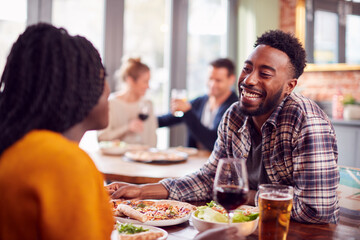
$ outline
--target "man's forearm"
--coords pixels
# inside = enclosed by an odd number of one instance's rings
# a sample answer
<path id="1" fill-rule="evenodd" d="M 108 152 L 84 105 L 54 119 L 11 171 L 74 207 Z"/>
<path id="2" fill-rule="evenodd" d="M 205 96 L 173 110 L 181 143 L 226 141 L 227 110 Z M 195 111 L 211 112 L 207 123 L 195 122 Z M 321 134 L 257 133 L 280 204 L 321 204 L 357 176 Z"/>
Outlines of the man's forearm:
<path id="1" fill-rule="evenodd" d="M 160 183 L 157 183 L 153 184 L 146 184 L 141 186 L 141 196 L 140 194 L 141 199 L 167 199 L 169 194 L 166 188 Z"/>

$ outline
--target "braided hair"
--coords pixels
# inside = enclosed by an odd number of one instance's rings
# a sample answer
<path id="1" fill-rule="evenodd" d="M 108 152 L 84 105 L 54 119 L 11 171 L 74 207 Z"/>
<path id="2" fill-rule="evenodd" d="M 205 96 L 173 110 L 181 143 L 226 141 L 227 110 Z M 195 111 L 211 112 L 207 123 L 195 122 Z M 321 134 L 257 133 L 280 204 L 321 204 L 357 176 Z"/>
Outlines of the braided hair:
<path id="1" fill-rule="evenodd" d="M 33 129 L 44 129 L 62 133 L 83 120 L 97 103 L 103 91 L 104 85 L 104 78 L 100 77 L 100 72 L 104 70 L 99 54 L 92 44 L 82 36 L 70 36 L 65 29 L 42 23 L 28 27 L 19 37 L 12 47 L 0 81 L 0 154 L 11 145 Z"/>

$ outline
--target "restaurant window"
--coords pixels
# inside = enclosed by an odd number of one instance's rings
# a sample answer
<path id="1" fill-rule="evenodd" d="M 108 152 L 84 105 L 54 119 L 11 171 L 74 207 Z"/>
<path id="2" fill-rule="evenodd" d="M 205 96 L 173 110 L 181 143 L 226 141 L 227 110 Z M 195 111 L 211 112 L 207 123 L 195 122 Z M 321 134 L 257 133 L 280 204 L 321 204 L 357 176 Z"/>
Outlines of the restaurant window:
<path id="1" fill-rule="evenodd" d="M 14 0 L 10 1 L 6 0 L 0 0 L 0 45 L 0 76 L 2 75 L 3 69 L 6 63 L 6 60 L 9 53 L 13 44 L 21 33 L 25 30 L 26 26 L 27 16 L 27 0 Z"/>
<path id="2" fill-rule="evenodd" d="M 155 114 L 160 115 L 169 111 L 168 98 L 169 94 L 169 64 L 166 63 L 168 53 L 166 47 L 168 45 L 169 33 L 169 8 L 168 1 L 164 0 L 126 0 L 124 14 L 123 59 L 131 57 L 140 57 L 142 62 L 148 65 L 151 71 L 150 88 L 147 93 L 149 99 L 153 100 Z M 164 128 L 157 130 L 158 140 L 158 146 L 161 148 L 166 148 L 168 139 L 168 130 Z"/>
<path id="3" fill-rule="evenodd" d="M 214 0 L 210 1 L 206 0 L 189 0 L 188 23 L 188 32 L 187 69 L 187 87 L 190 99 L 194 98 L 207 93 L 207 85 L 209 66 L 210 62 L 217 58 L 227 56 L 227 8 L 228 0 Z"/>
<path id="4" fill-rule="evenodd" d="M 71 35 L 81 35 L 85 37 L 90 40 L 103 58 L 104 46 L 104 33 L 104 14 L 105 0 L 52 0 L 52 24 L 58 27 L 62 27 L 66 28 Z"/>
<path id="5" fill-rule="evenodd" d="M 155 111 L 158 113 L 166 112 L 168 110 L 168 106 L 161 103 L 167 102 L 166 90 L 168 87 L 168 69 L 165 65 L 165 53 L 166 39 L 169 33 L 168 29 L 169 25 L 167 16 L 168 10 L 165 0 L 126 0 L 125 3 L 124 28 L 124 59 L 131 57 L 140 57 L 142 62 L 146 64 L 150 67 L 151 73 L 150 88 L 148 92 L 156 107 Z"/>
<path id="6" fill-rule="evenodd" d="M 318 64 L 339 63 L 360 64 L 360 57 L 358 53 L 360 50 L 360 34 L 358 30 L 360 29 L 360 0 L 347 1 L 343 0 L 307 0 L 306 5 L 306 47 L 308 58 L 308 62 Z"/>

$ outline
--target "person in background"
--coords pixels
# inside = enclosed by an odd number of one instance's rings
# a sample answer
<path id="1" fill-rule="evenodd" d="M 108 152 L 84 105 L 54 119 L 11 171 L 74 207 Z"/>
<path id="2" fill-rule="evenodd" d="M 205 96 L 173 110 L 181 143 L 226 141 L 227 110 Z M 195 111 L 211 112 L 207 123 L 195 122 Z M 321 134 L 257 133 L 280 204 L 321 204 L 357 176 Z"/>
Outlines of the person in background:
<path id="1" fill-rule="evenodd" d="M 108 123 L 108 98 L 110 91 L 105 78 L 105 71 L 98 52 L 88 40 L 80 36 L 70 36 L 65 29 L 57 28 L 47 24 L 41 23 L 36 25 L 29 26 L 13 45 L 0 81 L 0 171 L 0 239 L 24 240 L 50 239 L 110 239 L 114 224 L 113 214 L 109 203 L 110 199 L 103 185 L 104 179 L 89 156 L 77 146 L 86 130 L 103 129 Z"/>
<path id="2" fill-rule="evenodd" d="M 116 75 L 118 76 L 119 84 L 124 83 L 123 90 L 120 92 L 114 93 L 112 98 L 109 101 L 109 124 L 107 128 L 98 133 L 98 141 L 107 141 L 118 140 L 133 144 L 143 144 L 152 147 L 156 147 L 157 141 L 156 130 L 158 126 L 157 120 L 154 114 L 152 102 L 144 97 L 149 87 L 150 73 L 150 68 L 139 60 L 141 59 L 130 58 L 121 66 Z"/>
<path id="3" fill-rule="evenodd" d="M 224 58 L 219 58 L 210 63 L 211 69 L 210 67 L 209 78 L 207 83 L 208 89 L 208 94 L 199 97 L 189 102 L 184 101 L 177 99 L 172 99 L 171 104 L 171 113 L 162 116 L 158 116 L 159 127 L 171 126 L 182 123 L 185 123 L 188 130 L 188 135 L 187 146 L 212 151 L 215 142 L 217 138 L 217 129 L 223 115 L 230 105 L 238 100 L 236 93 L 232 89 L 235 83 L 235 66 L 231 60 Z M 175 117 L 173 114 L 177 111 L 181 111 L 184 113 L 183 117 Z"/>
<path id="4" fill-rule="evenodd" d="M 250 204 L 257 203 L 257 188 L 259 184 L 268 183 L 290 185 L 294 187 L 293 207 L 291 213 L 291 218 L 296 221 L 310 223 L 337 223 L 339 219 L 339 205 L 336 191 L 339 183 L 338 154 L 335 132 L 330 120 L 326 114 L 311 100 L 293 91 L 306 65 L 306 54 L 300 42 L 293 35 L 277 30 L 271 30 L 257 38 L 254 49 L 245 62 L 238 82 L 239 102 L 232 105 L 224 115 L 218 129 L 219 135 L 212 153 L 209 159 L 200 170 L 181 178 L 173 179 L 165 179 L 156 184 L 134 185 L 126 183 L 115 183 L 107 186 L 113 198 L 166 198 L 184 201 L 206 201 L 212 198 L 214 177 L 219 159 L 229 157 L 237 158 L 246 161 L 249 178 L 250 196 Z"/>

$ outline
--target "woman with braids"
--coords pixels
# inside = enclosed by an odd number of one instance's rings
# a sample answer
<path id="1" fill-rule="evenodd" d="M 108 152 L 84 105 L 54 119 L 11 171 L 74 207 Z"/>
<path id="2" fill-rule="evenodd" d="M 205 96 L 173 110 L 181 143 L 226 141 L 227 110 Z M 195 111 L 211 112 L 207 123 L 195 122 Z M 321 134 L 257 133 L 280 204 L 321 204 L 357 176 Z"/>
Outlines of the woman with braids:
<path id="1" fill-rule="evenodd" d="M 28 27 L 19 37 L 11 49 L 0 83 L 0 232 L 0 239 L 110 239 L 114 221 L 107 194 L 103 186 L 103 178 L 88 155 L 77 146 L 85 131 L 106 128 L 108 121 L 108 102 L 109 88 L 105 80 L 105 72 L 98 52 L 88 40 L 79 36 L 70 36 L 65 29 L 59 29 L 47 24 L 39 24 Z"/>
<path id="2" fill-rule="evenodd" d="M 109 99 L 109 107 L 110 111 L 109 116 L 109 126 L 98 134 L 98 140 L 101 141 L 120 140 L 129 143 L 144 144 L 152 147 L 156 147 L 157 139 L 156 134 L 156 130 L 158 126 L 157 119 L 153 112 L 153 106 L 152 102 L 144 97 L 149 87 L 150 74 L 150 70 L 148 66 L 141 62 L 139 58 L 131 58 L 126 61 L 123 64 L 117 72 L 118 84 L 122 87 L 122 91 L 116 93 Z M 145 119 L 140 119 L 139 113 L 141 113 L 144 109 Z"/>

